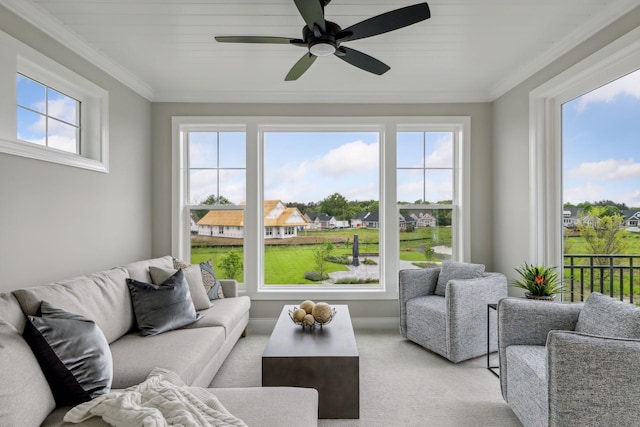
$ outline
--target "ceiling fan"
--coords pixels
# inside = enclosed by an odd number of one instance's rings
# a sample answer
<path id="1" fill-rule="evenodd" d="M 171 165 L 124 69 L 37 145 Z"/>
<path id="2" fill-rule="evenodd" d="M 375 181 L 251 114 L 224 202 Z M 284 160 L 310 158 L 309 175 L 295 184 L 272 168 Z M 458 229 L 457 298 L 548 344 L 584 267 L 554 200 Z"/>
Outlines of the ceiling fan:
<path id="1" fill-rule="evenodd" d="M 343 29 L 339 25 L 324 18 L 324 8 L 332 0 L 294 0 L 300 14 L 306 23 L 302 30 L 302 39 L 295 38 L 260 36 L 215 36 L 217 42 L 242 43 L 287 44 L 308 48 L 308 52 L 294 65 L 285 78 L 285 81 L 297 80 L 311 66 L 318 56 L 327 56 L 332 54 L 354 66 L 380 76 L 390 69 L 386 64 L 362 52 L 341 45 L 342 43 L 365 38 L 381 34 L 408 26 L 430 18 L 430 9 L 426 2 L 398 9 L 378 15 Z"/>

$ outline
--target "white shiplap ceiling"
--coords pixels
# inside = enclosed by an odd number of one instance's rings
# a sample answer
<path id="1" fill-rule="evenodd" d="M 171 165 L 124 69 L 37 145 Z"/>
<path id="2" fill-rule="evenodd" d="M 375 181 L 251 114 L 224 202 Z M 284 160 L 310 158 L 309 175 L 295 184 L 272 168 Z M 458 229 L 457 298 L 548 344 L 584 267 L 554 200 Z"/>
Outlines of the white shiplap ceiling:
<path id="1" fill-rule="evenodd" d="M 365 52 L 389 65 L 392 69 L 380 77 L 364 72 L 332 56 L 318 59 L 298 81 L 284 82 L 284 76 L 305 51 L 295 46 L 216 43 L 213 35 L 261 35 L 299 38 L 304 24 L 292 0 L 251 1 L 247 0 L 0 0 L 4 5 L 105 70 L 147 98 L 154 101 L 248 102 L 438 102 L 491 101 L 637 5 L 639 0 L 428 0 L 432 17 L 415 25 L 374 37 L 345 43 L 349 47 Z M 373 16 L 420 1 L 334 0 L 325 8 L 325 17 L 344 28 Z"/>

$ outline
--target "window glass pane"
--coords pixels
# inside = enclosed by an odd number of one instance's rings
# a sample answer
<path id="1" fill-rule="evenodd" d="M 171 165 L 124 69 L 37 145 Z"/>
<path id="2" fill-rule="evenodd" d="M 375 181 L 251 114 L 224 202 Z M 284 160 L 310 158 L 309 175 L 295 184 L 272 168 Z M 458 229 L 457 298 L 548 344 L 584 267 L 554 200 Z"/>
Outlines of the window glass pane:
<path id="1" fill-rule="evenodd" d="M 41 145 L 46 145 L 45 130 L 45 117 L 37 113 L 17 107 L 17 139 Z"/>
<path id="2" fill-rule="evenodd" d="M 189 132 L 189 164 L 190 168 L 216 168 L 218 160 L 217 153 L 217 142 L 218 132 Z"/>
<path id="3" fill-rule="evenodd" d="M 245 201 L 246 189 L 246 173 L 244 169 L 238 170 L 220 169 L 220 180 L 219 187 L 221 202 L 222 205 L 227 203 L 221 198 L 225 198 L 233 204 L 238 204 Z"/>
<path id="4" fill-rule="evenodd" d="M 397 162 L 398 168 L 411 167 L 416 167 L 423 168 L 424 166 L 423 159 L 424 155 L 424 132 L 398 132 L 397 137 Z"/>
<path id="5" fill-rule="evenodd" d="M 189 193 L 189 203 L 193 205 L 206 204 L 215 204 L 218 194 L 217 169 L 197 169 L 195 170 L 190 170 Z"/>
<path id="6" fill-rule="evenodd" d="M 244 132 L 220 132 L 219 153 L 220 160 L 219 167 L 222 168 L 245 168 L 246 163 L 245 148 L 245 136 Z"/>
<path id="7" fill-rule="evenodd" d="M 48 133 L 47 138 L 49 147 L 73 153 L 77 153 L 77 127 L 67 124 L 51 118 L 48 118 L 48 128 L 47 126 Z"/>
<path id="8" fill-rule="evenodd" d="M 449 132 L 426 132 L 426 142 L 425 165 L 428 168 L 452 168 L 453 164 L 453 133 Z"/>
<path id="9" fill-rule="evenodd" d="M 47 114 L 51 117 L 61 120 L 76 126 L 79 126 L 79 102 L 74 99 L 54 90 L 49 88 L 47 97 L 48 103 L 48 107 Z"/>
<path id="10" fill-rule="evenodd" d="M 20 74 L 17 74 L 16 88 L 17 96 L 17 104 L 44 114 L 46 113 L 46 87 L 39 83 Z"/>
<path id="11" fill-rule="evenodd" d="M 190 210 L 191 258 L 191 263 L 201 263 L 211 259 L 217 279 L 234 279 L 240 282 L 244 282 L 244 242 L 243 211 L 240 207 L 238 210 Z"/>
<path id="12" fill-rule="evenodd" d="M 401 169 L 397 171 L 397 201 L 403 203 L 423 203 L 424 193 L 424 173 L 423 169 Z"/>
<path id="13" fill-rule="evenodd" d="M 451 201 L 453 198 L 453 175 L 452 170 L 435 170 L 427 169 L 425 172 L 425 178 L 426 190 L 425 199 L 432 203 L 441 203 L 444 201 Z"/>
<path id="14" fill-rule="evenodd" d="M 357 286 L 376 286 L 379 282 L 379 134 L 375 132 L 326 132 L 265 132 L 263 136 L 264 146 L 264 281 L 266 285 L 321 284 L 328 286 L 346 284 Z"/>
<path id="15" fill-rule="evenodd" d="M 436 266 L 444 260 L 451 259 L 452 249 L 451 209 L 407 209 L 400 206 L 401 225 L 400 230 L 400 269 L 407 268 L 424 268 Z"/>

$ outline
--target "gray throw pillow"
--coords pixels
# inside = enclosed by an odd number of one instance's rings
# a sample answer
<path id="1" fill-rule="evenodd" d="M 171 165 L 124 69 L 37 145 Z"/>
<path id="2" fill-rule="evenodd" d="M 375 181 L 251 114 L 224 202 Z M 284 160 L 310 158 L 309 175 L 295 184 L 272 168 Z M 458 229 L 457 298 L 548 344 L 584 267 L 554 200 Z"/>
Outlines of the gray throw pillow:
<path id="1" fill-rule="evenodd" d="M 35 355 L 48 382 L 58 406 L 76 405 L 110 392 L 113 374 L 113 364 L 110 349 L 106 338 L 96 323 L 80 315 L 70 313 L 52 306 L 43 300 L 37 316 L 28 316 L 23 335 Z"/>
<path id="2" fill-rule="evenodd" d="M 594 292 L 589 295 L 579 315 L 575 331 L 592 335 L 623 338 L 640 339 L 640 308 L 626 302 L 620 301 L 600 293 Z"/>
<path id="3" fill-rule="evenodd" d="M 482 277 L 486 267 L 482 264 L 476 264 L 457 262 L 449 260 L 445 260 L 442 264 L 434 294 L 441 296 L 445 296 L 446 286 L 450 280 L 458 280 L 478 278 Z"/>
<path id="4" fill-rule="evenodd" d="M 196 310 L 203 310 L 212 306 L 203 283 L 200 265 L 192 265 L 182 269 L 185 274 L 185 278 L 188 284 L 191 296 Z M 169 268 L 165 268 L 150 266 L 149 271 L 153 284 L 161 284 L 164 282 L 177 272 L 177 269 Z"/>
<path id="5" fill-rule="evenodd" d="M 147 336 L 156 335 L 171 330 L 180 328 L 204 317 L 196 312 L 190 292 L 182 270 L 178 271 L 160 285 L 151 284 L 128 278 L 127 283 L 132 299 L 134 312 L 140 335 Z"/>

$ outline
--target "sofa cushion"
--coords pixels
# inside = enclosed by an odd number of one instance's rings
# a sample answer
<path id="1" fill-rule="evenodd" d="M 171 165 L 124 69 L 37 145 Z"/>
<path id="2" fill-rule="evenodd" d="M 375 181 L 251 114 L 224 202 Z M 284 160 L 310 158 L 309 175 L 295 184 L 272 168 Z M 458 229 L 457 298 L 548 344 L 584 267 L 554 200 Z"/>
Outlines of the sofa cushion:
<path id="1" fill-rule="evenodd" d="M 92 399 L 110 391 L 113 369 L 111 354 L 108 343 L 103 333 L 94 322 L 82 316 L 59 309 L 43 300 L 38 316 L 29 316 L 24 330 L 23 335 L 36 357 L 49 384 L 58 405 L 75 405 Z"/>
<path id="2" fill-rule="evenodd" d="M 0 299 L 0 421 L 0 426 L 39 426 L 56 405 L 53 395 L 45 377 L 30 347 L 21 335 L 21 330 L 15 329 L 14 324 L 18 318 L 14 313 L 21 312 L 18 302 L 9 294 L 1 294 Z M 25 318 L 18 324 L 19 328 L 24 328 Z"/>
<path id="3" fill-rule="evenodd" d="M 507 370 L 506 374 L 508 395 L 508 403 L 520 420 L 527 420 L 524 425 L 545 425 L 548 418 L 548 389 L 547 385 L 546 352 L 545 346 L 525 345 L 510 345 L 506 349 Z"/>
<path id="4" fill-rule="evenodd" d="M 124 268 L 128 273 L 129 277 L 135 280 L 151 283 L 152 281 L 149 271 L 150 266 L 165 268 L 173 268 L 172 257 L 170 256 L 165 256 L 163 257 L 150 259 L 139 261 L 125 265 Z"/>
<path id="5" fill-rule="evenodd" d="M 214 326 L 220 326 L 224 327 L 227 336 L 239 323 L 243 317 L 247 314 L 250 308 L 251 301 L 248 296 L 238 296 L 240 297 L 219 299 L 214 300 L 211 307 L 200 312 L 204 315 L 203 319 L 185 327 L 188 328 L 194 328 Z"/>
<path id="6" fill-rule="evenodd" d="M 26 315 L 35 315 L 40 306 L 41 301 L 45 300 L 54 306 L 66 311 L 78 314 L 94 321 L 103 332 L 110 343 L 130 331 L 134 325 L 134 319 L 130 295 L 126 284 L 127 272 L 123 267 L 35 287 L 12 291 Z"/>
<path id="7" fill-rule="evenodd" d="M 205 290 L 210 300 L 224 298 L 225 296 L 220 282 L 215 274 L 213 266 L 212 260 L 208 260 L 199 264 Z M 191 265 L 181 260 L 174 257 L 173 260 L 173 265 L 175 269 L 187 268 L 191 266 Z"/>
<path id="8" fill-rule="evenodd" d="M 640 308 L 626 302 L 620 301 L 602 294 L 594 292 L 589 295 L 579 315 L 575 331 L 593 335 L 624 338 L 640 339 Z"/>
<path id="9" fill-rule="evenodd" d="M 175 274 L 169 277 L 166 281 L 159 285 L 139 281 L 132 279 L 127 279 L 127 284 L 131 293 L 136 321 L 140 334 L 144 336 L 156 335 L 170 330 L 177 329 L 198 320 L 203 316 L 196 312 L 185 277 L 183 270 L 177 270 Z"/>
<path id="10" fill-rule="evenodd" d="M 193 265 L 183 269 L 185 274 L 185 278 L 189 286 L 189 290 L 196 310 L 203 310 L 211 306 L 207 293 L 203 284 L 200 266 L 196 265 Z M 154 284 L 161 284 L 177 272 L 177 269 L 171 268 L 166 268 L 150 266 L 149 271 Z"/>
<path id="11" fill-rule="evenodd" d="M 450 280 L 460 280 L 476 278 L 480 278 L 485 270 L 485 266 L 482 264 L 476 264 L 457 262 L 449 260 L 445 260 L 442 264 L 441 269 L 439 274 L 435 291 L 435 295 L 445 296 L 446 286 Z"/>
<path id="12" fill-rule="evenodd" d="M 158 335 L 142 338 L 134 333 L 128 334 L 110 345 L 114 364 L 113 388 L 125 388 L 139 383 L 145 380 L 154 367 L 164 368 L 176 372 L 185 383 L 191 385 L 197 378 L 225 341 L 225 333 L 223 327 L 204 327 L 206 328 L 183 329 L 167 332 Z"/>
<path id="13" fill-rule="evenodd" d="M 448 357 L 449 353 L 446 331 L 446 313 L 445 298 L 433 295 L 412 298 L 406 302 L 407 322 L 407 338 L 421 345 L 426 347 L 443 356 Z"/>

